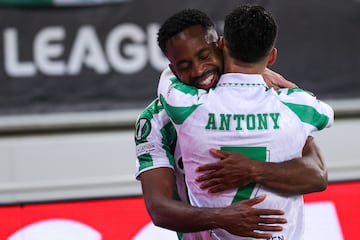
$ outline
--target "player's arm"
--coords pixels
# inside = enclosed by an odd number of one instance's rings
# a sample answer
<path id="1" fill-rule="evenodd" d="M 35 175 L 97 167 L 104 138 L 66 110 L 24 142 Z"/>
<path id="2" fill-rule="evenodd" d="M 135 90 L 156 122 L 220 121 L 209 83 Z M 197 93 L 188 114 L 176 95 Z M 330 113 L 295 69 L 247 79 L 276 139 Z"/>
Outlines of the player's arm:
<path id="1" fill-rule="evenodd" d="M 313 138 L 309 136 L 303 149 L 303 157 L 276 163 L 255 161 L 241 154 L 226 152 L 218 150 L 211 150 L 214 155 L 224 159 L 218 162 L 201 166 L 198 170 L 206 173 L 199 177 L 198 181 L 202 182 L 202 188 L 208 188 L 210 192 L 220 192 L 229 189 L 241 187 L 253 182 L 263 185 L 277 191 L 289 194 L 303 194 L 312 192 L 323 191 L 327 186 L 327 170 L 320 152 Z"/>
<path id="2" fill-rule="evenodd" d="M 245 236 L 256 238 L 270 238 L 272 234 L 268 231 L 281 231 L 282 227 L 279 224 L 286 223 L 285 219 L 278 216 L 283 214 L 282 210 L 260 209 L 251 207 L 264 200 L 266 196 L 263 196 L 250 200 L 243 201 L 225 208 L 200 208 L 191 206 L 186 203 L 174 200 L 174 188 L 175 184 L 173 171 L 169 168 L 156 168 L 141 173 L 139 177 L 141 182 L 144 200 L 148 211 L 154 224 L 161 227 L 180 232 L 194 232 L 218 228 L 222 228 L 236 235 Z M 255 232 L 262 231 L 263 233 Z"/>
<path id="3" fill-rule="evenodd" d="M 267 186 L 284 192 L 296 194 L 302 193 L 303 194 L 314 192 L 322 191 L 326 189 L 328 181 L 327 169 L 319 149 L 313 138 L 309 136 L 303 149 L 303 157 L 283 162 L 278 165 L 269 164 L 264 167 L 262 171 L 255 177 L 255 181 Z M 271 172 L 279 172 L 278 176 L 264 176 L 267 175 L 271 175 Z M 276 177 L 280 177 L 280 179 L 275 179 Z M 264 183 L 269 180 L 268 184 Z"/>
<path id="4" fill-rule="evenodd" d="M 277 89 L 284 88 L 297 88 L 298 86 L 294 83 L 286 79 L 280 74 L 268 68 L 266 68 L 262 75 L 264 79 L 264 80 L 268 86 L 277 90 Z"/>

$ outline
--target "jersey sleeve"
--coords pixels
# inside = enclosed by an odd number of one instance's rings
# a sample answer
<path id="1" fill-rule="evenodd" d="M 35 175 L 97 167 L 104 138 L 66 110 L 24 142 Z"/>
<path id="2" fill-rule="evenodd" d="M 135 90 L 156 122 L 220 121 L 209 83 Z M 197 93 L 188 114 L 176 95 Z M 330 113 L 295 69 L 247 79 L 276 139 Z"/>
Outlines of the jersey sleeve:
<path id="1" fill-rule="evenodd" d="M 150 104 L 138 117 L 136 124 L 135 136 L 134 137 L 136 148 L 136 155 L 137 159 L 136 164 L 136 171 L 135 176 L 137 180 L 140 174 L 145 171 L 161 167 L 166 167 L 174 169 L 174 151 L 176 144 L 176 132 L 174 127 L 167 116 L 158 99 Z"/>
<path id="2" fill-rule="evenodd" d="M 286 105 L 290 110 L 294 112 L 305 125 L 309 132 L 309 133 L 327 128 L 332 126 L 334 122 L 334 112 L 331 106 L 324 102 L 318 99 L 311 93 L 302 89 L 298 88 L 292 88 L 290 89 L 280 89 L 278 92 L 281 98 L 282 103 Z"/>
<path id="3" fill-rule="evenodd" d="M 183 83 L 173 74 L 169 68 L 168 68 L 162 72 L 159 82 L 158 89 L 158 96 L 168 115 L 171 120 L 176 124 L 181 124 L 201 103 L 201 99 L 203 100 L 206 95 L 206 91 L 202 89 L 197 89 L 196 87 L 188 85 Z"/>

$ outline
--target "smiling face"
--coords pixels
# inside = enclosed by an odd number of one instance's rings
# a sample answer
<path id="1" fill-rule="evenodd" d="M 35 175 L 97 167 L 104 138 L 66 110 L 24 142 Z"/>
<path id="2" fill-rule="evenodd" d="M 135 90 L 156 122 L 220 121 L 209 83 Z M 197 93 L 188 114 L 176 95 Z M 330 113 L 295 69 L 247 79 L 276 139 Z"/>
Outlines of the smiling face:
<path id="1" fill-rule="evenodd" d="M 196 25 L 188 28 L 172 37 L 166 42 L 166 55 L 170 62 L 169 66 L 175 75 L 184 83 L 203 89 L 208 89 L 216 85 L 223 70 L 223 64 L 221 52 L 217 46 L 217 35 L 215 30 L 209 30 L 199 25 Z"/>

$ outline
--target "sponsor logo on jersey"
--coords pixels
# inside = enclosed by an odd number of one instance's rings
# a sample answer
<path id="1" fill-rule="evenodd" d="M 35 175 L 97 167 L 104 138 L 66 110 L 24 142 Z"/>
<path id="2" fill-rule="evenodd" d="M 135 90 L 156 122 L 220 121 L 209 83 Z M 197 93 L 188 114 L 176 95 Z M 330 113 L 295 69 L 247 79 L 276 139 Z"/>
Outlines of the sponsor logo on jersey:
<path id="1" fill-rule="evenodd" d="M 146 154 L 154 150 L 155 148 L 155 144 L 151 142 L 146 142 L 148 143 L 143 143 L 136 146 L 136 155 L 139 156 L 141 155 Z"/>

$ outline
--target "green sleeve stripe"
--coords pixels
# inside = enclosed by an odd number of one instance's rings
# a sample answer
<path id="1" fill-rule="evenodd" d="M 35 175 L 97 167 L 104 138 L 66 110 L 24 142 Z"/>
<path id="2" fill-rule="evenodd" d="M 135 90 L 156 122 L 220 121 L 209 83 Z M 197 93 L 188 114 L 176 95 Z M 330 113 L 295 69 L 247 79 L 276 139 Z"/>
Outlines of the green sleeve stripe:
<path id="1" fill-rule="evenodd" d="M 176 142 L 177 138 L 176 131 L 172 123 L 169 123 L 163 127 L 160 131 L 162 136 L 162 146 L 166 153 L 166 155 L 170 164 L 173 166 L 175 166 L 174 152 L 175 152 Z"/>
<path id="2" fill-rule="evenodd" d="M 168 115 L 173 121 L 176 124 L 182 124 L 198 107 L 202 104 L 197 104 L 187 107 L 177 107 L 167 104 L 163 96 L 161 95 L 160 94 L 160 99 Z"/>
<path id="3" fill-rule="evenodd" d="M 305 122 L 315 127 L 319 130 L 324 129 L 327 125 L 329 120 L 328 116 L 325 115 L 318 112 L 315 108 L 311 107 L 312 106 L 298 104 L 283 102 L 283 104 L 287 106 L 291 110 L 299 117 L 302 122 Z"/>
<path id="4" fill-rule="evenodd" d="M 160 130 L 160 132 L 162 136 L 162 146 L 164 149 L 166 153 L 167 158 L 169 162 L 172 166 L 175 166 L 175 162 L 173 154 L 175 150 L 176 142 L 176 132 L 172 124 L 170 123 L 166 125 Z M 139 170 L 141 170 L 145 169 L 154 165 L 154 161 L 151 155 L 151 151 L 150 153 L 142 154 L 142 155 L 138 157 L 140 163 Z M 142 142 L 135 140 L 136 144 L 140 144 Z"/>
<path id="5" fill-rule="evenodd" d="M 189 94 L 193 96 L 196 96 L 198 93 L 198 89 L 196 87 L 188 85 L 182 82 L 175 77 L 170 79 L 175 89 L 180 90 L 178 91 L 182 92 L 186 94 Z"/>
<path id="6" fill-rule="evenodd" d="M 312 92 L 306 91 L 300 88 L 290 88 L 288 89 L 287 90 L 286 95 L 290 95 L 297 92 L 303 92 L 307 93 L 312 96 L 314 96 L 314 94 Z M 279 95 L 282 90 L 281 88 L 278 92 Z"/>
<path id="7" fill-rule="evenodd" d="M 152 158 L 150 154 L 144 154 L 138 157 L 139 159 L 140 166 L 139 167 L 139 171 L 140 171 L 149 167 L 153 166 L 153 162 Z"/>
<path id="8" fill-rule="evenodd" d="M 171 166 L 175 166 L 175 160 L 173 155 L 175 150 L 176 142 L 176 138 L 177 138 L 175 129 L 171 123 L 170 123 L 166 125 L 160 130 L 160 132 L 162 136 L 162 146 L 164 149 L 166 153 L 167 158 Z M 154 161 L 152 157 L 151 152 L 142 155 L 138 157 L 140 165 L 139 167 L 139 171 L 140 171 L 149 167 L 151 167 L 154 165 Z M 142 142 L 135 140 L 136 144 L 140 144 Z"/>
<path id="9" fill-rule="evenodd" d="M 151 120 L 155 114 L 157 114 L 163 110 L 164 108 L 161 104 L 159 100 L 157 99 L 156 99 L 141 113 L 140 118 L 145 118 Z"/>

